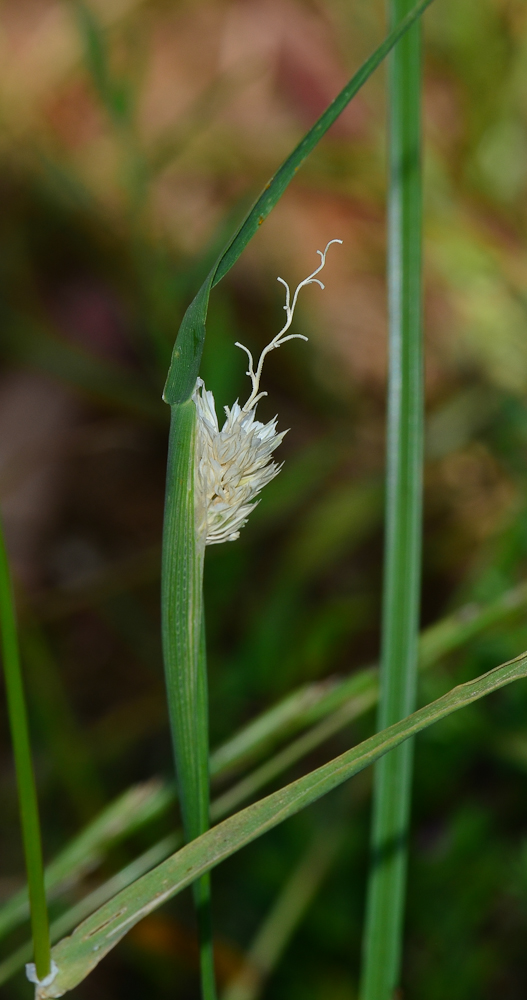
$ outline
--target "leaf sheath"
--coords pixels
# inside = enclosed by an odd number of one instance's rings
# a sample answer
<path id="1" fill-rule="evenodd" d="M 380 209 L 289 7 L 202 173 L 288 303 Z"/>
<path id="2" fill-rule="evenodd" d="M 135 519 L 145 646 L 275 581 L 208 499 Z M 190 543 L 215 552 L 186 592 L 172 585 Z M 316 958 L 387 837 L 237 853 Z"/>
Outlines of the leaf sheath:
<path id="1" fill-rule="evenodd" d="M 162 637 L 168 705 L 180 803 L 186 840 L 191 841 L 209 828 L 208 702 L 203 598 L 203 573 L 205 540 L 197 531 L 194 483 L 196 411 L 193 399 L 183 404 L 172 407 L 167 470 L 162 569 Z M 207 873 L 193 887 L 199 930 L 203 996 L 208 1000 L 214 1000 L 215 995 L 210 917 L 210 877 Z"/>

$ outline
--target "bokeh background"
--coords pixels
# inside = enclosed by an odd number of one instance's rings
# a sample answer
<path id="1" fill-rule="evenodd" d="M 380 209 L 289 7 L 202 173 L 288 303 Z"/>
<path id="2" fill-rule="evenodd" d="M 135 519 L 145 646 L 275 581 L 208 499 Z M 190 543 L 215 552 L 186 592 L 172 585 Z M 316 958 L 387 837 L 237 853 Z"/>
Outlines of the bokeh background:
<path id="1" fill-rule="evenodd" d="M 0 16 L 0 499 L 17 586 L 29 702 L 47 859 L 118 793 L 140 780 L 173 775 L 159 641 L 159 566 L 168 412 L 159 398 L 179 320 L 222 244 L 275 168 L 385 33 L 384 4 L 378 0 L 129 0 L 4 0 Z M 208 549 L 206 576 L 212 745 L 302 683 L 346 673 L 376 660 L 379 646 L 386 360 L 385 219 L 386 78 L 381 68 L 335 124 L 228 276 L 213 293 L 202 373 L 220 408 L 248 390 L 238 339 L 257 353 L 281 326 L 283 298 L 277 275 L 294 285 L 316 266 L 316 252 L 334 237 L 324 277 L 326 289 L 305 289 L 294 325 L 310 342 L 295 341 L 267 359 L 260 416 L 291 428 L 280 450 L 285 465 L 236 543 Z M 527 8 L 522 0 L 435 0 L 425 19 L 424 125 L 425 287 L 427 414 L 423 626 L 459 606 L 494 599 L 525 578 L 527 552 Z M 527 693 L 521 684 L 436 726 L 417 740 L 404 988 L 407 999 L 523 998 L 527 985 Z M 326 822 L 344 822 L 346 832 L 313 900 L 304 906 L 263 994 L 280 1000 L 352 1000 L 356 997 L 368 835 L 370 777 L 365 776 L 241 852 L 214 873 L 218 971 L 224 989 L 283 885 Z M 188 892 L 139 925 L 74 994 L 82 998 L 198 997 L 197 958 Z M 431 670 L 421 684 L 422 702 L 526 649 L 526 618 L 522 610 Z M 0 898 L 7 898 L 24 881 L 14 776 L 5 715 L 2 708 L 0 760 Z M 116 846 L 98 867 L 53 905 L 55 915 L 127 863 L 177 821 L 175 811 Z M 285 773 L 288 781 L 372 732 L 372 713 Z M 0 987 L 6 999 L 31 996 L 21 973 Z M 26 927 L 2 943 L 1 959 L 28 935 Z"/>

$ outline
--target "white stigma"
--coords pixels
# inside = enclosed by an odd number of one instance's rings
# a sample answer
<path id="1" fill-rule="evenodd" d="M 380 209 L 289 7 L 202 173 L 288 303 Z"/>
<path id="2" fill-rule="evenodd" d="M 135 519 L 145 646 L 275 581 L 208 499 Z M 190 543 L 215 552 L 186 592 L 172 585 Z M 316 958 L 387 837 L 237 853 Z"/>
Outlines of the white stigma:
<path id="1" fill-rule="evenodd" d="M 231 408 L 225 407 L 226 419 L 221 431 L 218 424 L 213 393 L 206 390 L 203 381 L 198 378 L 193 396 L 197 412 L 196 447 L 196 486 L 198 531 L 207 545 L 236 540 L 251 511 L 256 504 L 255 499 L 265 485 L 277 475 L 282 466 L 270 460 L 273 452 L 288 431 L 277 432 L 276 417 L 264 425 L 255 418 L 257 402 L 268 393 L 260 391 L 260 383 L 265 356 L 288 340 L 308 338 L 300 334 L 286 334 L 291 325 L 300 289 L 314 282 L 324 289 L 324 285 L 316 276 L 324 268 L 329 245 L 343 242 L 337 239 L 330 241 L 323 252 L 317 251 L 321 259 L 320 266 L 298 285 L 292 299 L 289 286 L 281 277 L 277 278 L 286 288 L 286 321 L 282 329 L 262 351 L 255 371 L 252 353 L 238 341 L 235 345 L 245 351 L 249 359 L 248 375 L 252 384 L 252 391 L 243 407 L 236 401 Z"/>

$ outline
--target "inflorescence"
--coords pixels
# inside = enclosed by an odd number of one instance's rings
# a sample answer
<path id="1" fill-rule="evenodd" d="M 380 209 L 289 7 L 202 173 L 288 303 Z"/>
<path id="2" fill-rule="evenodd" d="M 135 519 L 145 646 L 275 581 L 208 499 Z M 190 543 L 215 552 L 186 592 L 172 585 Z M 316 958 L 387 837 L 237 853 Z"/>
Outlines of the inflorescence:
<path id="1" fill-rule="evenodd" d="M 213 393 L 206 390 L 203 380 L 198 378 L 193 396 L 197 412 L 196 447 L 196 480 L 198 530 L 201 537 L 206 536 L 205 544 L 214 544 L 236 540 L 250 513 L 256 504 L 255 499 L 265 485 L 277 475 L 282 466 L 270 460 L 274 451 L 282 441 L 287 431 L 277 432 L 277 416 L 266 424 L 256 420 L 256 405 L 267 392 L 259 390 L 265 356 L 291 339 L 309 339 L 301 334 L 286 334 L 291 325 L 300 289 L 314 282 L 324 289 L 324 284 L 316 277 L 324 266 L 329 245 L 343 241 L 336 239 L 330 241 L 323 252 L 317 251 L 321 259 L 319 267 L 298 285 L 292 300 L 288 284 L 281 278 L 277 278 L 286 288 L 286 324 L 261 353 L 256 370 L 251 352 L 242 344 L 235 342 L 249 356 L 248 374 L 253 389 L 242 407 L 237 400 L 232 407 L 225 406 L 226 419 L 220 431 Z"/>

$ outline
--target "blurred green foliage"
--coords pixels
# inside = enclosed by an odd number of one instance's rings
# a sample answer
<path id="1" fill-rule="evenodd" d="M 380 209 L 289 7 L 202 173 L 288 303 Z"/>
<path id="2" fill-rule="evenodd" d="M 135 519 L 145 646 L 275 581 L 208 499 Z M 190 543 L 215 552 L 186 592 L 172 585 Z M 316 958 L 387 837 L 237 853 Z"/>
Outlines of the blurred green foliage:
<path id="1" fill-rule="evenodd" d="M 218 250 L 266 178 L 383 34 L 382 3 L 294 0 L 284 4 L 158 0 L 70 4 L 7 1 L 2 12 L 0 214 L 0 488 L 19 586 L 23 643 L 47 856 L 54 856 L 100 808 L 137 781 L 172 773 L 159 641 L 158 581 L 167 421 L 160 395 L 178 322 Z M 257 350 L 280 327 L 282 299 L 275 277 L 303 278 L 318 248 L 337 235 L 345 240 L 341 262 L 327 268 L 326 290 L 307 292 L 296 323 L 311 345 L 290 345 L 269 360 L 261 412 L 292 428 L 281 449 L 285 464 L 237 542 L 207 551 L 206 580 L 213 746 L 300 684 L 354 671 L 377 658 L 381 575 L 384 394 L 384 75 L 379 72 L 324 141 L 232 273 L 212 295 L 202 375 L 222 406 L 244 392 L 244 365 L 236 339 Z M 492 600 L 524 579 L 527 561 L 527 13 L 523 0 L 435 0 L 425 22 L 425 220 L 428 422 L 422 624 L 428 625 L 461 604 Z M 525 993 L 527 692 L 518 684 L 423 733 L 417 745 L 404 988 L 407 998 L 518 998 Z M 277 1000 L 350 1000 L 356 993 L 368 838 L 369 786 L 367 775 L 219 867 L 214 876 L 219 978 L 225 987 L 322 825 L 347 824 L 347 836 L 308 909 L 304 909 L 267 990 Z M 78 991 L 79 997 L 198 996 L 190 901 L 182 896 L 137 928 Z M 521 614 L 477 636 L 421 678 L 422 703 L 527 648 L 527 626 Z M 175 817 L 164 814 L 111 847 L 100 866 L 53 903 L 53 918 L 172 831 Z M 11 758 L 4 725 L 0 763 L 1 894 L 6 899 L 23 881 Z M 370 733 L 372 714 L 355 722 L 289 771 L 292 778 Z M 21 976 L 0 987 L 6 998 L 30 995 Z M 28 936 L 22 927 L 1 943 L 3 959 Z"/>

